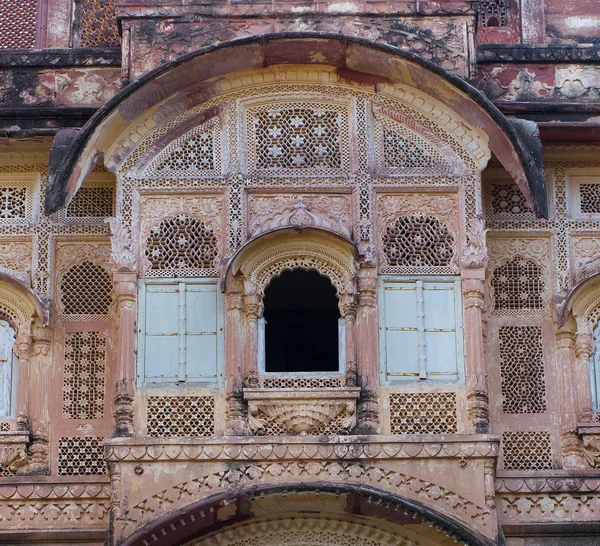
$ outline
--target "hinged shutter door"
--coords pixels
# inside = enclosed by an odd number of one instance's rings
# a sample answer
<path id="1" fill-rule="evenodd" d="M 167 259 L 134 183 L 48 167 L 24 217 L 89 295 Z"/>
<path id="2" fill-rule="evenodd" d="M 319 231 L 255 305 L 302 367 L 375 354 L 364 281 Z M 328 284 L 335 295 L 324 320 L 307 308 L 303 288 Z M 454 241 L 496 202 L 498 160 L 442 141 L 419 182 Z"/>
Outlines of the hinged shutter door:
<path id="1" fill-rule="evenodd" d="M 178 371 L 178 358 L 179 292 L 177 284 L 146 285 L 145 326 L 144 376 L 146 381 L 159 382 L 170 382 L 177 381 Z"/>
<path id="2" fill-rule="evenodd" d="M 457 355 L 456 332 L 457 325 L 456 316 L 456 304 L 454 283 L 446 282 L 428 282 L 423 284 L 424 316 L 427 377 L 431 379 L 451 380 L 457 378 Z"/>
<path id="3" fill-rule="evenodd" d="M 387 380 L 415 379 L 419 377 L 417 300 L 415 283 L 386 283 L 384 288 L 385 300 L 385 347 Z"/>
<path id="4" fill-rule="evenodd" d="M 187 284 L 186 291 L 186 380 L 216 381 L 217 376 L 217 288 L 215 284 Z"/>

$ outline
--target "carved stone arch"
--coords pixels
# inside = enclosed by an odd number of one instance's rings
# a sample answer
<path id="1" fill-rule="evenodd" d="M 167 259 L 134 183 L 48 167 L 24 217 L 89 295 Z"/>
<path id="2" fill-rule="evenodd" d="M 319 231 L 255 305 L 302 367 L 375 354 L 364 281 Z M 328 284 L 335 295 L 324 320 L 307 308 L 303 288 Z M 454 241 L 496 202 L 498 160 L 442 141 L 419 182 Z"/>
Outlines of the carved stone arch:
<path id="1" fill-rule="evenodd" d="M 243 276 L 245 293 L 249 295 L 257 295 L 261 300 L 266 288 L 273 278 L 288 270 L 298 269 L 314 270 L 330 279 L 340 300 L 340 308 L 344 317 L 348 298 L 352 299 L 356 295 L 357 251 L 352 243 L 335 233 L 313 228 L 302 230 L 288 228 L 270 232 L 251 240 L 233 257 L 228 266 L 225 278 L 225 288 L 227 289 L 228 277 L 238 275 Z"/>
<path id="2" fill-rule="evenodd" d="M 337 544 L 344 546 L 375 546 L 392 544 L 400 546 L 411 546 L 425 543 L 447 546 L 461 542 L 474 546 L 494 546 L 495 538 L 488 538 L 463 522 L 414 500 L 402 497 L 365 485 L 329 482 L 319 482 L 310 484 L 260 485 L 215 494 L 197 502 L 181 507 L 146 524 L 121 542 L 122 546 L 176 545 L 197 546 L 229 545 L 248 546 L 255 544 L 293 546 L 304 543 L 320 544 L 319 536 L 329 538 L 322 545 Z M 306 542 L 308 534 L 314 539 Z"/>
<path id="3" fill-rule="evenodd" d="M 7 275 L 0 273 L 0 316 L 11 324 L 17 333 L 23 333 L 29 336 L 31 324 L 35 318 L 38 318 L 43 327 L 49 324 L 50 302 L 40 299 L 33 291 L 33 290 L 21 281 Z"/>

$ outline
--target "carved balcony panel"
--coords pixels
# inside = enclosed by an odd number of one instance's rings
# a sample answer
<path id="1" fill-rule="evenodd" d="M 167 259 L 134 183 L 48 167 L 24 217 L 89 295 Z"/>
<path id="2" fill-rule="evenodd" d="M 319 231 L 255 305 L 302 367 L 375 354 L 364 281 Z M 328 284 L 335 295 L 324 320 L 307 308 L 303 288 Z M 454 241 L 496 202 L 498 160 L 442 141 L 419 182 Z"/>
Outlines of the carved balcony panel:
<path id="1" fill-rule="evenodd" d="M 284 388 L 280 389 L 258 388 L 244 388 L 244 398 L 248 404 L 248 427 L 254 434 L 281 435 L 300 435 L 345 434 L 352 432 L 356 425 L 356 402 L 360 395 L 360 388 L 353 387 L 339 388 Z"/>

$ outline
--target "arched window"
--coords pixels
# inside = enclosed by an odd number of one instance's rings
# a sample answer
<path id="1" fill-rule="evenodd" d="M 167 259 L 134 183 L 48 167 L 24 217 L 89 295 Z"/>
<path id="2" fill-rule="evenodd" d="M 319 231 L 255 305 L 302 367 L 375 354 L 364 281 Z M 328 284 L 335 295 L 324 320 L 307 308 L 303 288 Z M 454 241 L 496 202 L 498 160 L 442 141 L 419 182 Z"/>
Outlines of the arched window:
<path id="1" fill-rule="evenodd" d="M 263 317 L 260 322 L 261 366 L 266 373 L 296 373 L 341 372 L 340 355 L 343 351 L 341 345 L 343 328 L 335 289 L 329 279 L 314 271 L 296 270 L 283 272 L 280 276 L 273 279 L 265 291 Z"/>
<path id="2" fill-rule="evenodd" d="M 15 415 L 16 403 L 16 391 L 17 375 L 16 358 L 13 353 L 13 349 L 15 341 L 15 331 L 6 320 L 0 320 L 0 418 L 12 417 Z"/>

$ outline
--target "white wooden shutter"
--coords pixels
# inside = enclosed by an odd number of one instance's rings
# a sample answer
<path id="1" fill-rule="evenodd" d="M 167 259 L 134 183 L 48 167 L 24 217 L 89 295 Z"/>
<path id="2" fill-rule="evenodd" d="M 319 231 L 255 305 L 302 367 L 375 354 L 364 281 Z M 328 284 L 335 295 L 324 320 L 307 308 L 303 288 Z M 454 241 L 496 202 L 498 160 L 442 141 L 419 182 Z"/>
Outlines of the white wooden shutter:
<path id="1" fill-rule="evenodd" d="M 186 313 L 186 380 L 195 381 L 215 381 L 217 377 L 218 328 L 217 323 L 217 284 L 187 284 L 186 289 L 185 307 Z"/>
<path id="2" fill-rule="evenodd" d="M 457 354 L 457 330 L 455 284 L 451 282 L 423 282 L 423 291 L 424 322 L 425 344 L 425 364 L 427 377 L 431 379 L 448 380 L 454 380 L 458 377 Z"/>
<path id="3" fill-rule="evenodd" d="M 419 341 L 417 307 L 417 296 L 416 283 L 412 282 L 400 283 L 389 282 L 384 284 L 384 311 L 383 315 L 385 332 L 384 336 L 385 342 L 384 346 L 385 356 L 385 380 L 410 380 L 419 378 Z"/>
<path id="4" fill-rule="evenodd" d="M 382 357 L 382 380 L 387 381 L 428 379 L 443 380 L 458 380 L 458 365 L 462 357 L 459 326 L 460 318 L 459 298 L 457 296 L 458 282 L 429 280 L 425 279 L 413 281 L 384 281 L 383 286 L 383 309 L 380 315 L 381 324 L 379 328 L 385 331 L 380 346 Z"/>
<path id="5" fill-rule="evenodd" d="M 144 381 L 155 382 L 173 382 L 178 380 L 179 366 L 179 283 L 171 284 L 146 284 L 144 313 L 145 329 L 143 358 L 144 374 Z"/>

